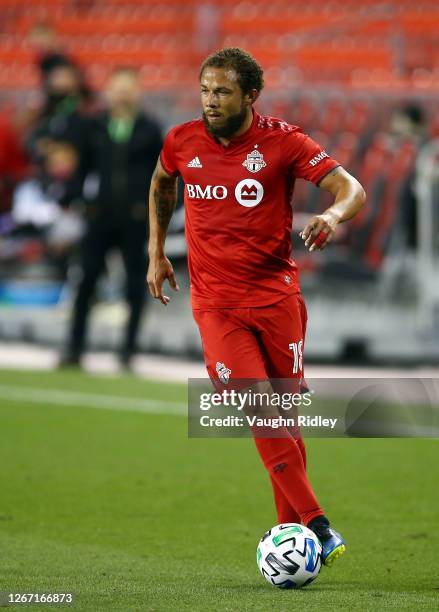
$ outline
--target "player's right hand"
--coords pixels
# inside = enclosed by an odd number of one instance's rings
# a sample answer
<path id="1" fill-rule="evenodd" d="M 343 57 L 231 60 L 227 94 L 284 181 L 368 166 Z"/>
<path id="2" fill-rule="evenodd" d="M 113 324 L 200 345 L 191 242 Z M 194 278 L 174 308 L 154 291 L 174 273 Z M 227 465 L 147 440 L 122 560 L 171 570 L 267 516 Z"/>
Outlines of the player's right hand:
<path id="1" fill-rule="evenodd" d="M 335 214 L 328 210 L 324 213 L 319 215 L 313 216 L 306 226 L 303 231 L 299 233 L 300 237 L 304 240 L 306 247 L 311 251 L 316 249 L 323 250 L 329 243 L 332 239 L 336 231 L 339 221 L 339 220 Z"/>
<path id="2" fill-rule="evenodd" d="M 172 289 L 179 292 L 179 287 L 177 283 L 174 271 L 171 263 L 166 256 L 161 256 L 163 257 L 151 258 L 150 260 L 147 277 L 147 281 L 150 293 L 154 298 L 159 300 L 166 306 L 171 298 L 163 294 L 163 282 L 167 279 Z"/>

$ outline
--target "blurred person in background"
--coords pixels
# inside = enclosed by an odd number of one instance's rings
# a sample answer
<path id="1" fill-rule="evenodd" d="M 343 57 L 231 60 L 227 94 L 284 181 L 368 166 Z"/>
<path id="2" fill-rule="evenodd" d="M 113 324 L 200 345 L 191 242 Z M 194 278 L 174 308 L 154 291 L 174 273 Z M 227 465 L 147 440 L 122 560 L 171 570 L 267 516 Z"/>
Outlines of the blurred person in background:
<path id="1" fill-rule="evenodd" d="M 71 253 L 79 241 L 83 232 L 83 224 L 81 216 L 75 209 L 75 202 L 79 196 L 77 172 L 79 155 L 75 147 L 67 141 L 49 140 L 41 170 L 36 176 L 31 176 L 17 185 L 14 195 L 11 216 L 15 236 L 24 236 L 29 235 L 40 239 L 42 251 L 54 266 L 58 277 L 65 280 Z"/>
<path id="2" fill-rule="evenodd" d="M 415 145 L 419 147 L 426 142 L 428 132 L 427 127 L 427 122 L 424 110 L 421 106 L 415 103 L 411 103 L 396 109 L 393 113 L 390 123 L 391 132 L 395 138 L 406 138 L 412 140 Z"/>
<path id="3" fill-rule="evenodd" d="M 75 63 L 69 54 L 63 48 L 62 42 L 53 26 L 48 23 L 40 22 L 33 26 L 28 36 L 29 43 L 35 54 L 35 61 L 40 71 L 43 89 L 46 89 L 52 70 L 58 67 L 68 65 L 75 66 Z M 92 93 L 86 82 L 82 72 L 78 69 L 80 77 L 80 88 L 81 96 L 85 99 L 92 98 Z"/>
<path id="4" fill-rule="evenodd" d="M 73 313 L 67 347 L 61 359 L 61 366 L 79 365 L 85 346 L 86 327 L 92 298 L 98 280 L 104 271 L 106 255 L 114 248 L 118 248 L 121 252 L 126 272 L 126 298 L 130 309 L 123 344 L 120 350 L 120 360 L 123 367 L 129 367 L 133 355 L 136 349 L 136 340 L 146 295 L 144 280 L 147 268 L 146 251 L 148 208 L 145 186 L 150 181 L 162 144 L 161 130 L 158 124 L 141 110 L 141 93 L 138 72 L 128 66 L 115 69 L 108 82 L 106 93 L 108 109 L 87 122 L 87 135 L 85 148 L 82 152 L 82 170 L 84 177 L 84 197 L 86 204 L 86 231 L 81 247 L 81 263 L 82 275 L 74 302 Z"/>
<path id="5" fill-rule="evenodd" d="M 34 126 L 29 135 L 27 144 L 29 153 L 34 162 L 41 167 L 44 163 L 44 158 L 51 140 L 63 140 L 72 144 L 79 151 L 85 150 L 85 134 L 88 127 L 83 117 L 87 114 L 86 103 L 82 89 L 83 78 L 80 69 L 76 66 L 66 61 L 53 67 L 47 75 L 43 91 L 44 99 Z"/>
<path id="6" fill-rule="evenodd" d="M 403 141 L 410 141 L 416 149 L 417 154 L 428 141 L 428 121 L 424 110 L 419 104 L 412 102 L 397 108 L 393 113 L 390 120 L 390 134 L 393 142 L 393 146 L 398 149 Z M 401 222 L 406 246 L 413 251 L 417 247 L 418 229 L 418 215 L 417 210 L 418 206 L 415 186 L 416 176 L 416 166 L 414 162 L 412 169 L 405 178 L 402 187 L 400 197 L 400 206 Z"/>
<path id="7" fill-rule="evenodd" d="M 83 149 L 83 125 L 82 116 L 96 111 L 93 106 L 94 98 L 93 93 L 86 83 L 83 71 L 63 49 L 57 33 L 51 25 L 46 23 L 39 23 L 34 26 L 29 35 L 29 41 L 36 53 L 36 61 L 41 74 L 41 90 L 43 101 L 34 119 L 28 142 L 28 147 L 34 161 L 41 162 L 44 155 L 44 149 L 48 139 L 53 138 L 58 140 L 63 139 L 76 147 L 78 151 Z"/>
<path id="8" fill-rule="evenodd" d="M 67 218 L 70 224 L 76 228 L 80 227 L 80 221 L 74 212 L 72 204 L 82 196 L 81 177 L 82 152 L 85 148 L 85 137 L 87 129 L 87 121 L 84 97 L 82 91 L 83 76 L 78 67 L 61 57 L 47 72 L 42 87 L 42 102 L 28 122 L 28 133 L 26 141 L 27 152 L 32 165 L 32 171 L 27 179 L 18 185 L 14 195 L 11 219 L 12 217 L 14 235 L 33 236 L 40 240 L 44 252 L 48 249 L 47 255 L 50 259 L 55 254 L 54 262 L 59 276 L 65 279 L 68 258 L 75 241 L 79 240 L 78 231 L 63 233 L 68 238 L 62 246 L 59 239 L 53 254 L 47 240 L 54 227 Z"/>
<path id="9" fill-rule="evenodd" d="M 51 70 L 57 66 L 69 63 L 70 59 L 65 51 L 63 50 L 61 42 L 54 28 L 49 23 L 41 22 L 34 25 L 30 31 L 28 37 L 29 44 L 35 53 L 35 60 L 41 72 L 43 82 L 45 82 Z"/>

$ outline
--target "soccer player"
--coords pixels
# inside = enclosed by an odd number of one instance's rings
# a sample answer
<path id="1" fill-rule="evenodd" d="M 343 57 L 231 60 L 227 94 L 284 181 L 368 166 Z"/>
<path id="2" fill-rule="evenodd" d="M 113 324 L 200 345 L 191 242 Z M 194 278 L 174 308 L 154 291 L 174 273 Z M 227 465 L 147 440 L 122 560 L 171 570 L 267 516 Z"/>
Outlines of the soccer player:
<path id="1" fill-rule="evenodd" d="M 306 324 L 306 309 L 299 287 L 297 266 L 291 258 L 292 198 L 295 179 L 304 178 L 334 195 L 334 203 L 322 214 L 313 217 L 302 231 L 301 236 L 309 250 L 322 249 L 331 241 L 339 224 L 353 217 L 366 200 L 362 186 L 317 144 L 297 127 L 276 118 L 259 115 L 253 107 L 263 87 L 263 70 L 249 54 L 238 48 L 227 48 L 210 55 L 202 64 L 199 77 L 201 90 L 202 118 L 175 127 L 168 133 L 152 179 L 150 191 L 150 224 L 148 285 L 152 296 L 167 305 L 170 298 L 162 292 L 165 279 L 175 291 L 178 287 L 172 266 L 165 253 L 165 241 L 168 225 L 176 203 L 177 176 L 181 175 L 185 184 L 186 233 L 193 313 L 200 331 L 207 370 L 215 385 L 228 384 L 229 379 L 300 379 L 303 375 L 303 347 Z M 279 523 L 298 522 L 310 527 L 323 543 L 322 562 L 329 565 L 345 551 L 345 541 L 330 525 L 307 478 L 305 446 L 300 436 L 286 433 L 285 437 L 255 437 L 256 446 L 271 479 Z"/>

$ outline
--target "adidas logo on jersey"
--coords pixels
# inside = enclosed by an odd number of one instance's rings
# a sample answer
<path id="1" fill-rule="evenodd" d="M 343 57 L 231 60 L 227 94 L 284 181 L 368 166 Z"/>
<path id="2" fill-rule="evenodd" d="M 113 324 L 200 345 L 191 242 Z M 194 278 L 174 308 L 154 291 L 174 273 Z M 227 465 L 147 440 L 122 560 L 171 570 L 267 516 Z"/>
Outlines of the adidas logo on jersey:
<path id="1" fill-rule="evenodd" d="M 201 168 L 203 167 L 200 161 L 198 156 L 193 159 L 187 164 L 187 167 L 192 168 Z"/>

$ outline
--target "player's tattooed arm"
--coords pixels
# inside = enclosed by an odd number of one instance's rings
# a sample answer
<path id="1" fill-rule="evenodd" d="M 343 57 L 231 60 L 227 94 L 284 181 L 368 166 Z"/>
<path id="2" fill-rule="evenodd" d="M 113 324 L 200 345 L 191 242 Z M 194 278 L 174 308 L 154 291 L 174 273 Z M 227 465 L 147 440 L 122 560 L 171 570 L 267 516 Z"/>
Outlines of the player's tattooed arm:
<path id="1" fill-rule="evenodd" d="M 152 179 L 154 187 L 153 196 L 155 204 L 157 222 L 160 228 L 165 232 L 166 232 L 175 207 L 177 194 L 177 189 L 176 178 L 160 173 L 156 169 Z"/>
<path id="2" fill-rule="evenodd" d="M 165 243 L 168 226 L 176 205 L 177 193 L 177 178 L 169 175 L 163 168 L 159 159 L 151 181 L 149 197 L 149 241 L 148 245 L 149 261 L 147 280 L 149 289 L 152 296 L 161 301 L 165 306 L 171 299 L 163 294 L 163 283 L 167 279 L 171 287 L 175 290 L 179 289 L 171 263 L 165 254 Z"/>
<path id="3" fill-rule="evenodd" d="M 314 216 L 306 226 L 300 235 L 305 242 L 305 246 L 311 251 L 325 248 L 333 238 L 339 223 L 349 220 L 356 215 L 365 203 L 366 195 L 364 190 L 360 183 L 356 179 L 340 166 L 339 166 L 323 177 L 318 186 L 323 189 L 330 192 L 335 198 L 334 202 L 323 214 Z"/>

